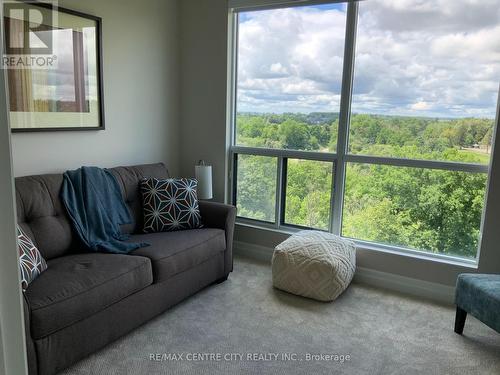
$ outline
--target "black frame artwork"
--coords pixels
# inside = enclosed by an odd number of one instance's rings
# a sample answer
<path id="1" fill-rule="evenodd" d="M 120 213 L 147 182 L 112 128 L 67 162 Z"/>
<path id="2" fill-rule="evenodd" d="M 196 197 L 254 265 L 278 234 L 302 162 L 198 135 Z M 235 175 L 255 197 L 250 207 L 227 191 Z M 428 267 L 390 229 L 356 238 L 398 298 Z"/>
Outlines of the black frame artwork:
<path id="1" fill-rule="evenodd" d="M 30 132 L 63 131 L 105 130 L 104 103 L 102 47 L 102 19 L 96 16 L 60 7 L 48 3 L 21 0 L 17 2 L 32 9 L 39 8 L 40 11 L 51 15 L 55 20 L 61 14 L 81 18 L 85 21 L 92 21 L 95 29 L 95 52 L 91 51 L 96 60 L 91 62 L 95 68 L 95 85 L 93 89 L 97 97 L 92 108 L 95 113 L 90 113 L 91 104 L 88 98 L 89 93 L 84 90 L 89 84 L 88 70 L 84 69 L 89 65 L 89 55 L 82 56 L 83 46 L 77 46 L 83 42 L 83 34 L 79 38 L 79 44 L 73 35 L 84 33 L 76 32 L 70 25 L 68 30 L 72 30 L 73 38 L 68 48 L 73 50 L 73 60 L 74 68 L 72 73 L 74 78 L 74 101 L 52 104 L 55 109 L 44 111 L 44 124 L 38 125 L 37 121 L 32 119 L 39 112 L 31 108 L 25 113 L 26 109 L 16 110 L 30 118 L 30 126 L 21 126 L 12 119 L 13 110 L 12 89 L 23 90 L 24 86 L 16 78 L 14 69 L 7 68 L 9 94 L 11 97 L 9 105 L 11 116 L 11 129 L 12 133 Z M 39 49 L 29 46 L 23 50 L 9 47 L 7 43 L 4 53 L 8 57 L 13 55 L 36 56 Z M 4 8 L 4 23 L 6 39 L 8 41 L 10 29 L 6 10 Z M 51 122 L 51 116 L 60 116 L 62 112 L 68 116 L 67 124 L 60 120 Z M 88 111 L 92 116 L 87 121 L 78 121 L 78 115 Z M 63 30 L 63 27 L 46 27 L 43 31 Z M 25 26 L 24 35 L 28 34 L 32 30 L 36 32 L 36 28 L 27 29 L 32 26 Z M 75 120 L 71 121 L 71 115 L 76 115 Z M 30 43 L 25 35 L 24 37 L 25 43 Z M 69 107 L 61 111 L 60 107 L 65 106 Z M 23 23 L 30 25 L 31 21 Z M 11 5 L 13 2 L 5 3 Z M 67 25 L 64 29 L 68 29 Z"/>

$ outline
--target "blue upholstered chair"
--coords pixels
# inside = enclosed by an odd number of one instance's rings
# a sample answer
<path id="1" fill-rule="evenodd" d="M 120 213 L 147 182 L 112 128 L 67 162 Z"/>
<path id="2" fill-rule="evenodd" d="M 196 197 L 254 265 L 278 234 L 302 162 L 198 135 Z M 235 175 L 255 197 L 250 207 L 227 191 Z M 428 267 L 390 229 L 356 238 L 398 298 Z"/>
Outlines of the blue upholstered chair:
<path id="1" fill-rule="evenodd" d="M 469 313 L 496 331 L 500 333 L 500 275 L 494 274 L 460 274 L 457 280 L 455 302 L 457 306 L 455 324 L 455 333 L 462 334 L 467 314 Z"/>

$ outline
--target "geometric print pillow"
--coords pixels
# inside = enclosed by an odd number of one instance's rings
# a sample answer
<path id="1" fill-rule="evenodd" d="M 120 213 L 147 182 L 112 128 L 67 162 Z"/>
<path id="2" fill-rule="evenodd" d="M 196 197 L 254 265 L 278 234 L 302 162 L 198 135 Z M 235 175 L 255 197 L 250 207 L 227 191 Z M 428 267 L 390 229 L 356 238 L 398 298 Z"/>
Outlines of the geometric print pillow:
<path id="1" fill-rule="evenodd" d="M 32 241 L 18 225 L 17 228 L 17 241 L 20 265 L 21 283 L 23 291 L 27 289 L 28 285 L 48 267 L 46 262 Z"/>
<path id="2" fill-rule="evenodd" d="M 147 233 L 171 231 L 200 228 L 202 225 L 197 196 L 197 180 L 184 178 L 178 179 L 171 178 L 165 179 L 148 178 L 141 181 L 140 189 L 142 194 L 144 222 L 143 232 Z"/>

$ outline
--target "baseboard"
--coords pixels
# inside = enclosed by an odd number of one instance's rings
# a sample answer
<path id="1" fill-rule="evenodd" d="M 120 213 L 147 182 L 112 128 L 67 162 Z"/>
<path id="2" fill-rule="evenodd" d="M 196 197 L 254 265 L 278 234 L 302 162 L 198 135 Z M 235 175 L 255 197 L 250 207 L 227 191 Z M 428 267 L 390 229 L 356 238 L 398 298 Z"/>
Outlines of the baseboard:
<path id="1" fill-rule="evenodd" d="M 455 288 L 451 286 L 426 281 L 371 269 L 367 268 L 358 267 L 355 276 L 354 281 L 360 283 L 391 290 L 418 297 L 430 299 L 441 303 L 450 304 L 454 303 Z"/>
<path id="2" fill-rule="evenodd" d="M 455 287 L 426 281 L 371 269 L 362 267 L 357 267 L 354 282 L 394 291 L 410 295 L 433 300 L 441 303 L 452 304 L 454 301 Z M 266 247 L 239 241 L 235 241 L 234 246 L 234 253 L 261 261 L 271 263 L 273 249 Z"/>
<path id="3" fill-rule="evenodd" d="M 233 249 L 235 254 L 244 256 L 261 261 L 270 263 L 272 258 L 273 249 L 268 247 L 261 246 L 245 242 L 238 241 L 234 241 L 234 245 Z"/>

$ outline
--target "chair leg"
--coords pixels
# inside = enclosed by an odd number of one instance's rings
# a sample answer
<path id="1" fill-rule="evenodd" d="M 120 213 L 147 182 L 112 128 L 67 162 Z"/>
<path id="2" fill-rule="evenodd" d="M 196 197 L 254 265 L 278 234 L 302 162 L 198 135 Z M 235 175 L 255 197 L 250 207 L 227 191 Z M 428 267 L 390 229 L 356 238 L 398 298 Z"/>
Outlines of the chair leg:
<path id="1" fill-rule="evenodd" d="M 464 327 L 467 315 L 466 311 L 457 306 L 456 312 L 455 325 L 454 331 L 458 334 L 462 335 Z"/>

